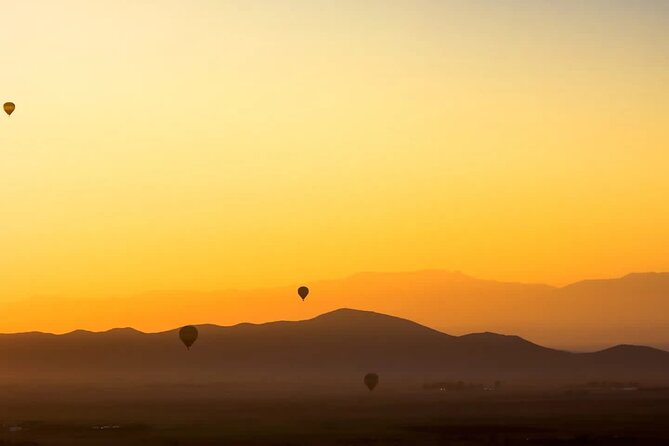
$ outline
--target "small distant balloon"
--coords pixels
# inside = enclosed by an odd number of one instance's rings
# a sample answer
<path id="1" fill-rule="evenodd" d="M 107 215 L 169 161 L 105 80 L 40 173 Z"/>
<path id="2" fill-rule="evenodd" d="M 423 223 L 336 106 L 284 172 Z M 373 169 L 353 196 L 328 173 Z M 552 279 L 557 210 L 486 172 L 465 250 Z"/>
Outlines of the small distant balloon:
<path id="1" fill-rule="evenodd" d="M 364 378 L 364 382 L 368 389 L 371 391 L 378 385 L 379 380 L 379 376 L 375 373 L 368 373 Z"/>
<path id="2" fill-rule="evenodd" d="M 198 331 L 196 327 L 189 325 L 181 328 L 179 332 L 179 336 L 181 340 L 188 349 L 194 344 L 198 337 Z"/>
<path id="3" fill-rule="evenodd" d="M 297 291 L 299 296 L 300 296 L 303 301 L 307 297 L 309 293 L 309 289 L 305 286 L 300 286 Z"/>
<path id="4" fill-rule="evenodd" d="M 12 102 L 6 102 L 5 104 L 4 102 L 3 108 L 7 115 L 11 115 L 14 112 L 15 108 L 15 104 Z"/>

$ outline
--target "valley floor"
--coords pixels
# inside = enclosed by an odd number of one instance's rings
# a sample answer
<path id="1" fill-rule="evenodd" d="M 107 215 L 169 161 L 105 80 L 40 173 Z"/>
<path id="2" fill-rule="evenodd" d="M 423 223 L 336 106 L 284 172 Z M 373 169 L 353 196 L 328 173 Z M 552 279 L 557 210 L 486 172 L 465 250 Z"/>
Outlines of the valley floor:
<path id="1" fill-rule="evenodd" d="M 34 389 L 3 389 L 0 410 L 0 445 L 145 445 L 180 445 L 463 445 L 640 445 L 669 444 L 669 394 L 664 390 L 627 392 L 577 393 L 552 390 L 448 393 L 422 390 L 397 392 L 379 388 L 374 392 L 318 392 L 302 394 L 296 389 L 284 393 L 266 394 L 260 391 L 226 395 L 203 388 L 162 389 L 158 388 L 112 389 Z"/>

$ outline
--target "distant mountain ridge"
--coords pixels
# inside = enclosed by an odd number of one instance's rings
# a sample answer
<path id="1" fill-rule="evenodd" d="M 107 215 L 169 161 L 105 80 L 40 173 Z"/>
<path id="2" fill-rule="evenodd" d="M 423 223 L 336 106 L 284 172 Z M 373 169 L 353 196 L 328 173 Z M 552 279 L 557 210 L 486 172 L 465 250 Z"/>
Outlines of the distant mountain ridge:
<path id="1" fill-rule="evenodd" d="M 14 328 L 6 323 L 0 324 L 0 330 L 7 332 L 42 326 L 52 326 L 56 322 L 66 331 L 76 328 L 107 327 L 131 325 L 146 331 L 154 331 L 186 324 L 212 322 L 221 325 L 230 325 L 244 320 L 258 323 L 281 319 L 289 320 L 306 319 L 344 307 L 397 315 L 452 334 L 489 331 L 516 334 L 544 345 L 581 350 L 601 349 L 617 344 L 640 344 L 668 348 L 669 341 L 669 273 L 634 273 L 615 279 L 584 280 L 562 287 L 476 279 L 465 274 L 434 270 L 400 273 L 360 273 L 344 279 L 316 281 L 308 284 L 312 292 L 304 303 L 296 296 L 296 286 L 244 291 L 198 292 L 151 292 L 125 299 L 85 299 L 68 301 L 67 306 L 77 308 L 76 312 L 59 311 L 63 300 L 41 300 L 6 303 L 3 307 L 3 314 L 12 314 L 13 319 L 30 321 L 30 325 Z M 32 308 L 38 304 L 42 310 L 36 315 Z M 160 318 L 156 318 L 156 309 L 160 309 Z M 59 314 L 56 321 L 51 314 Z"/>
<path id="2" fill-rule="evenodd" d="M 308 320 L 272 322 L 258 325 L 245 323 L 227 327 L 212 325 L 199 325 L 200 337 L 189 352 L 179 342 L 176 329 L 158 333 L 143 333 L 130 328 L 114 329 L 96 333 L 79 330 L 60 335 L 33 333 L 0 335 L 0 379 L 5 383 L 30 381 L 123 384 L 240 381 L 257 383 L 276 382 L 316 383 L 348 381 L 372 370 L 382 374 L 387 381 L 419 384 L 427 380 L 503 381 L 519 383 L 576 383 L 591 380 L 632 380 L 653 383 L 669 382 L 669 353 L 648 347 L 620 346 L 593 353 L 571 353 L 543 347 L 518 337 L 486 333 L 452 336 L 405 319 L 367 311 L 340 309 Z"/>

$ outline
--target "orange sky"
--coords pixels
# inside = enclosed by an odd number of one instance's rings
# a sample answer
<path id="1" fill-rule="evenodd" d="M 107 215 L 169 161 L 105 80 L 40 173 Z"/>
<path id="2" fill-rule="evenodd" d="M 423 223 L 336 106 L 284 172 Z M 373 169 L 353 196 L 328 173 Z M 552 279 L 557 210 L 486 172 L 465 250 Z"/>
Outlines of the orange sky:
<path id="1" fill-rule="evenodd" d="M 273 287 L 367 271 L 405 271 L 433 268 L 462 270 L 479 277 L 561 284 L 587 277 L 613 277 L 632 271 L 669 270 L 668 148 L 669 144 L 669 7 L 662 1 L 527 2 L 467 1 L 258 1 L 149 1 L 25 0 L 2 5 L 0 101 L 14 100 L 17 112 L 0 120 L 0 302 L 22 301 L 40 295 L 47 299 L 127 297 L 158 289 L 200 291 Z M 60 325 L 41 322 L 35 328 L 49 330 Z"/>

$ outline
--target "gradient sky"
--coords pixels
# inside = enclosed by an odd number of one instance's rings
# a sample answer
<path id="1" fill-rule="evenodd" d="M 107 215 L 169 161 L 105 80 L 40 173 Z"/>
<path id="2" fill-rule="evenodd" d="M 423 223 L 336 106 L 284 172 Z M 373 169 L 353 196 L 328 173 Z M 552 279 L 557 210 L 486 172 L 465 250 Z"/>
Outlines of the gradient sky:
<path id="1" fill-rule="evenodd" d="M 13 100 L 18 106 L 13 116 L 0 118 L 0 301 L 21 300 L 32 296 L 95 297 L 124 296 L 156 289 L 205 290 L 272 287 L 366 271 L 404 271 L 431 268 L 461 270 L 478 277 L 560 284 L 587 277 L 612 277 L 632 271 L 669 270 L 669 1 L 340 0 L 238 1 L 2 0 L 0 101 Z"/>

